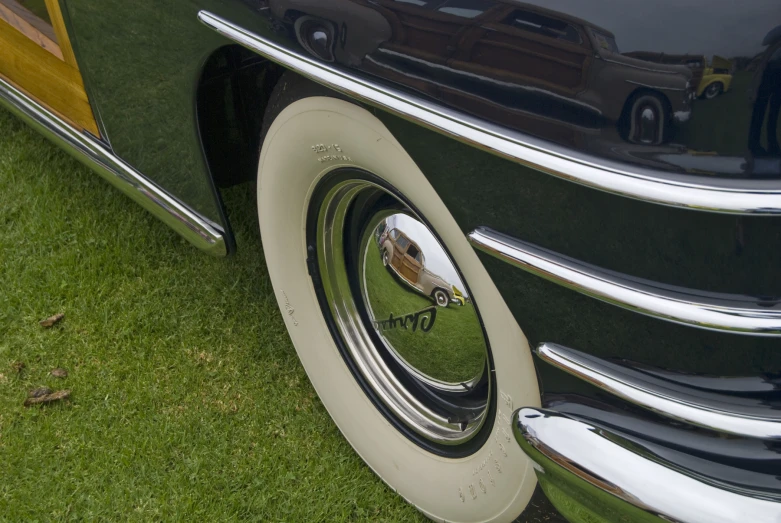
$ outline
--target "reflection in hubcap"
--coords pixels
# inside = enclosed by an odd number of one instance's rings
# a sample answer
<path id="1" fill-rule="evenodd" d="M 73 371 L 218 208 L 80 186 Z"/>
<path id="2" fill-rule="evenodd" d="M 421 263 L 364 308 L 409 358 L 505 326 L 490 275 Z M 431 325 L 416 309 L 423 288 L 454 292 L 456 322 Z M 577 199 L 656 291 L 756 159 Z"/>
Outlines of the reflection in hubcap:
<path id="1" fill-rule="evenodd" d="M 489 408 L 492 388 L 488 345 L 474 302 L 450 256 L 426 224 L 407 206 L 380 185 L 363 179 L 350 179 L 329 185 L 318 202 L 314 252 L 318 253 L 315 281 L 322 285 L 323 299 L 337 329 L 343 353 L 370 397 L 381 403 L 402 425 L 430 442 L 450 448 L 470 441 L 482 429 Z"/>
<path id="2" fill-rule="evenodd" d="M 485 366 L 486 347 L 479 321 L 455 267 L 438 241 L 426 226 L 407 214 L 397 213 L 384 218 L 380 215 L 379 223 L 366 233 L 362 286 L 365 301 L 376 331 L 388 349 L 412 372 L 433 383 L 460 387 L 478 380 Z M 382 264 L 383 258 L 388 260 L 387 267 Z"/>

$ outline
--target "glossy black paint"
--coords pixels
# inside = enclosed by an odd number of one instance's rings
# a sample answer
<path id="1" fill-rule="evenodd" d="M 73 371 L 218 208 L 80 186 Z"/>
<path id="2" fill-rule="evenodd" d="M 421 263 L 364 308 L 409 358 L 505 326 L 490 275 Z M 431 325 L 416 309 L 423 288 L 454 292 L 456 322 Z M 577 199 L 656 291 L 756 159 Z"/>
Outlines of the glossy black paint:
<path id="1" fill-rule="evenodd" d="M 228 223 L 221 215 L 221 206 L 212 189 L 212 181 L 204 159 L 197 121 L 196 93 L 202 69 L 208 57 L 225 42 L 200 26 L 195 19 L 198 6 L 187 2 L 136 2 L 73 0 L 65 3 L 73 35 L 72 39 L 94 111 L 114 152 L 150 179 L 208 219 L 225 227 Z"/>
<path id="2" fill-rule="evenodd" d="M 298 40 L 306 54 L 401 85 L 457 109 L 589 155 L 676 172 L 733 176 L 775 177 L 781 175 L 781 161 L 777 136 L 779 95 L 775 95 L 781 61 L 780 6 L 773 0 L 756 0 L 750 3 L 696 2 L 683 6 L 678 2 L 582 2 L 569 0 L 520 2 L 484 0 L 344 0 L 325 2 L 310 0 L 271 0 L 267 2 L 276 34 Z M 698 84 L 709 79 L 707 65 L 724 66 L 731 77 L 731 88 L 714 99 L 696 98 Z M 320 51 L 306 43 L 312 34 L 328 35 L 330 44 Z M 766 114 L 770 122 L 762 128 Z"/>
<path id="3" fill-rule="evenodd" d="M 206 189 L 208 174 L 198 145 L 195 91 L 206 59 L 226 42 L 195 21 L 197 11 L 204 8 L 291 49 L 423 94 L 449 106 L 588 155 L 675 172 L 740 177 L 779 177 L 781 162 L 777 140 L 781 51 L 781 6 L 774 0 L 752 0 L 748 2 L 633 2 L 630 6 L 617 0 L 522 2 L 483 0 L 207 0 L 161 3 L 145 1 L 128 4 L 116 1 L 68 0 L 67 5 L 86 82 L 114 151 L 209 218 L 219 222 L 214 199 Z M 715 57 L 728 60 L 733 87 L 713 100 L 691 98 L 707 64 Z M 317 35 L 322 38 L 322 49 L 312 42 Z"/>
<path id="4" fill-rule="evenodd" d="M 552 0 L 529 2 L 478 0 L 191 0 L 178 2 L 66 0 L 80 64 L 103 130 L 115 153 L 205 216 L 225 225 L 213 193 L 198 126 L 198 85 L 204 85 L 204 65 L 228 43 L 195 20 L 202 8 L 296 51 L 430 98 L 454 108 L 590 156 L 673 172 L 730 177 L 781 178 L 781 153 L 777 137 L 781 99 L 781 6 L 778 0 L 658 2 Z M 598 192 L 510 163 L 383 113 L 376 112 L 428 177 L 465 233 L 485 225 L 560 253 L 633 276 L 699 290 L 754 295 L 773 303 L 781 297 L 781 218 L 736 217 L 662 207 Z M 484 256 L 482 260 L 532 344 L 551 340 L 602 357 L 630 360 L 634 366 L 656 369 L 688 386 L 715 390 L 727 395 L 757 397 L 778 409 L 781 344 L 777 339 L 712 333 L 644 317 L 583 296 Z M 760 441 L 723 439 L 705 431 L 669 422 L 605 397 L 590 386 L 544 364 L 538 365 L 546 405 L 608 424 L 696 474 L 777 496 L 779 446 Z M 208 139 L 212 169 L 247 171 L 246 158 L 231 151 L 253 150 L 252 134 L 257 128 L 257 111 L 243 125 L 241 144 Z M 692 98 L 693 90 L 714 56 L 730 60 L 732 88 L 712 99 Z"/>

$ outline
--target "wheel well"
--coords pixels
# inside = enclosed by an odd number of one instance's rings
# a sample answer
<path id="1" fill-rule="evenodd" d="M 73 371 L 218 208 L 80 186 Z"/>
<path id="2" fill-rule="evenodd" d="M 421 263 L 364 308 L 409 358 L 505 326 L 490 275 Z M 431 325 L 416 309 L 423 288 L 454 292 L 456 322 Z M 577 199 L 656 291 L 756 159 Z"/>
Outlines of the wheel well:
<path id="1" fill-rule="evenodd" d="M 224 188 L 255 178 L 259 156 L 264 113 L 272 91 L 285 69 L 238 45 L 229 45 L 217 49 L 205 62 L 197 90 L 197 119 L 200 136 L 209 168 L 217 187 Z"/>
<path id="2" fill-rule="evenodd" d="M 618 124 L 619 133 L 624 139 L 628 139 L 631 116 L 630 118 L 631 107 L 636 99 L 644 95 L 651 95 L 661 100 L 665 113 L 664 128 L 669 130 L 669 125 L 673 114 L 672 105 L 666 95 L 660 91 L 648 88 L 640 87 L 632 92 L 626 99 Z"/>
<path id="3" fill-rule="evenodd" d="M 668 97 L 662 92 L 658 90 L 642 87 L 641 87 L 634 90 L 627 98 L 622 111 L 622 119 L 628 118 L 630 106 L 635 99 L 645 94 L 649 94 L 655 96 L 661 100 L 664 105 L 665 112 L 669 118 L 672 114 L 672 105 Z"/>

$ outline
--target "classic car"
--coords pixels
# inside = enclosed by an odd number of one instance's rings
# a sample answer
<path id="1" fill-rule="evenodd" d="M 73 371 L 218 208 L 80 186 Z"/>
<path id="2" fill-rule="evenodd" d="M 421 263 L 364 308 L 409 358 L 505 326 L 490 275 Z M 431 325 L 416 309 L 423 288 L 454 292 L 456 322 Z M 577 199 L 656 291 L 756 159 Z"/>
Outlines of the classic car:
<path id="1" fill-rule="evenodd" d="M 781 127 L 781 3 L 775 0 L 737 2 L 572 0 L 190 0 L 186 1 L 48 0 L 41 2 L 0 0 L 0 103 L 198 247 L 219 257 L 238 249 L 220 191 L 237 183 L 255 183 L 264 256 L 276 300 L 297 354 L 331 418 L 368 466 L 401 496 L 435 521 L 549 521 L 594 522 L 779 523 L 781 519 Z M 404 251 L 415 272 L 425 264 L 463 296 L 464 307 L 437 307 L 427 298 L 409 291 L 383 267 L 377 243 L 390 218 L 402 216 L 415 226 L 398 226 L 419 252 Z M 732 92 L 715 102 L 695 99 L 695 69 L 687 60 L 718 55 L 732 62 Z M 545 496 L 557 511 L 541 514 Z"/>
<path id="2" fill-rule="evenodd" d="M 710 100 L 730 90 L 732 79 L 732 63 L 728 60 L 718 56 L 714 56 L 711 61 L 710 65 L 704 69 L 702 78 L 697 88 L 697 96 Z"/>
<path id="3" fill-rule="evenodd" d="M 385 235 L 381 237 L 381 253 L 383 264 L 391 270 L 404 282 L 416 291 L 432 298 L 438 306 L 445 307 L 451 303 L 457 303 L 463 305 L 463 295 L 454 284 L 435 274 L 426 267 L 426 259 L 419 245 L 408 237 L 403 231 L 394 227 Z"/>

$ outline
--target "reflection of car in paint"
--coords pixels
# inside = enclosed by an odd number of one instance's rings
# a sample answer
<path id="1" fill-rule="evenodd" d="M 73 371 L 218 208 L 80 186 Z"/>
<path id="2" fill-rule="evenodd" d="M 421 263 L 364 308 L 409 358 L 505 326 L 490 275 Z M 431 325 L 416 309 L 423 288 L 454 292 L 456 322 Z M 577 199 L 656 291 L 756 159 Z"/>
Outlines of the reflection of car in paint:
<path id="1" fill-rule="evenodd" d="M 657 64 L 678 65 L 684 65 L 692 71 L 691 86 L 695 89 L 696 97 L 711 99 L 716 97 L 720 94 L 729 90 L 731 84 L 733 64 L 730 60 L 714 55 L 709 66 L 705 56 L 701 55 L 657 53 L 651 52 L 632 52 L 627 55 Z"/>
<path id="2" fill-rule="evenodd" d="M 385 18 L 367 17 L 361 27 L 376 24 L 376 35 L 387 35 L 385 42 L 375 37 L 367 48 L 364 41 L 339 35 L 344 19 L 356 18 L 358 6 L 350 2 L 351 9 L 338 13 L 313 0 L 273 0 L 270 5 L 274 14 L 293 26 L 298 40 L 307 51 L 324 59 L 333 60 L 333 52 L 318 49 L 308 43 L 316 32 L 336 31 L 325 40 L 342 43 L 337 48 L 351 65 L 393 76 L 395 71 L 407 70 L 416 72 L 414 82 L 419 90 L 433 94 L 443 89 L 452 102 L 466 106 L 493 106 L 498 103 L 513 111 L 550 116 L 570 124 L 595 127 L 605 120 L 619 126 L 623 140 L 656 146 L 667 139 L 669 123 L 688 121 L 694 87 L 691 70 L 682 64 L 660 63 L 651 66 L 641 58 L 620 54 L 613 33 L 579 18 L 529 4 L 497 2 L 486 8 L 454 9 L 450 0 L 442 0 L 412 3 L 395 0 L 379 0 L 364 5 L 374 6 Z M 323 20 L 317 31 L 302 35 L 301 17 Z M 370 58 L 363 61 L 361 52 Z"/>
<path id="3" fill-rule="evenodd" d="M 413 241 L 396 227 L 381 236 L 381 253 L 383 264 L 391 269 L 406 283 L 417 291 L 431 298 L 440 306 L 446 306 L 451 302 L 463 305 L 465 301 L 463 296 L 456 287 L 425 268 L 425 258 L 418 244 Z"/>
<path id="4" fill-rule="evenodd" d="M 270 11 L 276 19 L 286 23 L 291 29 L 299 43 L 309 53 L 324 60 L 359 67 L 364 57 L 372 52 L 384 41 L 390 38 L 391 30 L 385 18 L 371 6 L 366 6 L 354 1 L 323 2 L 319 0 L 270 0 L 268 3 Z M 350 26 L 350 36 L 344 35 L 339 45 L 330 37 Z M 323 41 L 330 43 L 322 47 Z"/>
<path id="5" fill-rule="evenodd" d="M 732 80 L 732 72 L 733 65 L 731 61 L 718 56 L 714 56 L 709 67 L 704 68 L 702 79 L 697 89 L 697 96 L 709 100 L 715 98 L 730 89 Z"/>

